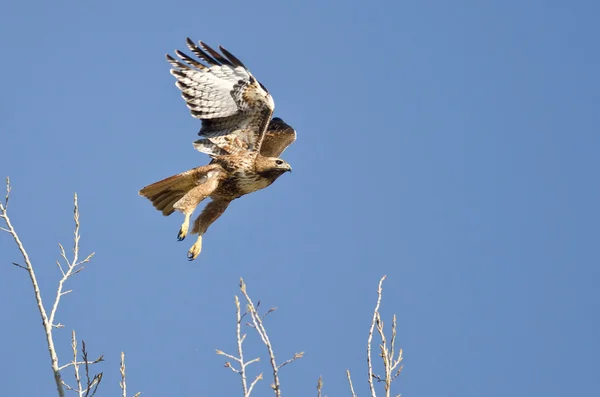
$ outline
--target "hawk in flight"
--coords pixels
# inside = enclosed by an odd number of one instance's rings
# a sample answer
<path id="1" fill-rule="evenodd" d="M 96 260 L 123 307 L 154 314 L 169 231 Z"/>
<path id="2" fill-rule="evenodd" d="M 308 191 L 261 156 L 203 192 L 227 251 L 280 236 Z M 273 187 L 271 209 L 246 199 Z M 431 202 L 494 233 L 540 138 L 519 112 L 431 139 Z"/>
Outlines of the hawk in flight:
<path id="1" fill-rule="evenodd" d="M 191 214 L 202 201 L 210 196 L 211 200 L 195 220 L 191 232 L 199 236 L 188 252 L 188 259 L 193 260 L 201 253 L 202 237 L 210 225 L 221 216 L 233 200 L 271 185 L 280 175 L 292 170 L 291 165 L 278 157 L 296 138 L 295 130 L 278 117 L 272 118 L 275 103 L 266 88 L 253 76 L 242 62 L 221 46 L 221 54 L 201 41 L 198 46 L 188 38 L 187 46 L 199 61 L 176 49 L 177 60 L 167 54 L 167 59 L 173 68 L 169 72 L 177 79 L 176 83 L 193 117 L 203 120 L 199 134 L 201 138 L 194 142 L 195 149 L 208 155 L 213 159 L 210 163 L 167 178 L 145 187 L 139 191 L 140 195 L 149 199 L 155 208 L 167 216 L 178 210 L 184 214 L 184 219 L 177 238 L 182 241 L 188 233 Z"/>

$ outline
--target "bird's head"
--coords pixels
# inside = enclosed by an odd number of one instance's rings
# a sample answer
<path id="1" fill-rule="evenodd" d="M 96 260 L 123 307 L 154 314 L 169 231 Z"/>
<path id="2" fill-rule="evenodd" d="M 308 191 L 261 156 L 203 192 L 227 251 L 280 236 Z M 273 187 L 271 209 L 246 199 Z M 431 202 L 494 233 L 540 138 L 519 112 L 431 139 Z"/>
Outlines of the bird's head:
<path id="1" fill-rule="evenodd" d="M 258 173 L 268 174 L 277 177 L 288 171 L 291 172 L 292 168 L 286 161 L 279 158 L 271 157 L 263 157 L 259 160 L 258 158 L 256 164 Z"/>

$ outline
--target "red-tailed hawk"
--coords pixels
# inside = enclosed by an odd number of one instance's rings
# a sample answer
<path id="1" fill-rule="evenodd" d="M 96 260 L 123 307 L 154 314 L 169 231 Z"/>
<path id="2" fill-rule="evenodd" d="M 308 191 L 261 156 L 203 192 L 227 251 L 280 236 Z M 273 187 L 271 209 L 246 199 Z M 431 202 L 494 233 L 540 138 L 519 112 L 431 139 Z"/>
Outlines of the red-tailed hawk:
<path id="1" fill-rule="evenodd" d="M 175 51 L 179 61 L 167 54 L 167 59 L 172 67 L 170 72 L 177 80 L 176 85 L 181 91 L 192 116 L 203 121 L 199 134 L 202 138 L 194 142 L 195 149 L 209 155 L 213 160 L 207 165 L 195 168 L 144 187 L 138 194 L 149 199 L 157 210 L 167 216 L 178 210 L 184 214 L 184 220 L 177 237 L 181 241 L 186 237 L 189 227 L 190 216 L 201 201 L 208 197 L 212 199 L 196 219 L 191 232 L 199 236 L 188 252 L 188 259 L 193 260 L 201 253 L 202 237 L 212 223 L 222 215 L 232 200 L 267 187 L 284 173 L 291 170 L 291 165 L 278 157 L 296 138 L 295 130 L 279 118 L 272 118 L 274 107 L 273 99 L 267 90 L 238 59 L 220 46 L 221 54 L 200 41 L 198 46 L 188 38 L 187 46 L 203 63 L 198 61 L 179 51 Z"/>

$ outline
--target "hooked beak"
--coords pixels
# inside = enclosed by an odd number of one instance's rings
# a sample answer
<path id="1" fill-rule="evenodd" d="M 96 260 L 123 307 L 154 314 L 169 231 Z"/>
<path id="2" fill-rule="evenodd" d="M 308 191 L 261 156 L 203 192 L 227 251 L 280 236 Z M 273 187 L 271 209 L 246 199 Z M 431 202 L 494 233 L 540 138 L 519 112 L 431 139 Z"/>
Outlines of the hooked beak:
<path id="1" fill-rule="evenodd" d="M 292 168 L 288 163 L 288 167 L 287 172 L 290 172 L 291 174 L 292 170 Z"/>

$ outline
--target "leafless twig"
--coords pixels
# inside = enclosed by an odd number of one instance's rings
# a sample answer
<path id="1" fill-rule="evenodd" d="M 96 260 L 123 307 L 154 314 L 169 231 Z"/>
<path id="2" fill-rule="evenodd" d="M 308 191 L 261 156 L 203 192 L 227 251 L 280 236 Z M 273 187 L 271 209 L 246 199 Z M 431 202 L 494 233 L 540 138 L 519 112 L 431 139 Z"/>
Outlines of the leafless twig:
<path id="1" fill-rule="evenodd" d="M 77 364 L 77 354 L 78 352 L 77 347 L 77 343 L 76 334 L 74 330 L 72 332 L 72 341 L 71 345 L 73 354 L 73 361 L 70 363 L 73 365 L 74 371 L 74 376 L 76 381 L 77 389 L 74 390 L 78 392 L 78 393 L 80 397 L 84 396 L 83 395 L 83 391 L 81 383 L 81 381 L 79 373 L 79 364 Z"/>
<path id="2" fill-rule="evenodd" d="M 245 361 L 243 351 L 243 343 L 247 335 L 241 333 L 242 320 L 246 314 L 249 314 L 251 318 L 251 323 L 247 323 L 246 325 L 256 330 L 256 331 L 267 348 L 271 366 L 273 370 L 274 383 L 272 387 L 277 397 L 281 396 L 278 370 L 288 364 L 303 356 L 303 352 L 297 353 L 290 359 L 277 366 L 273 349 L 265 328 L 262 322 L 266 316 L 277 309 L 271 307 L 262 317 L 258 312 L 260 301 L 255 305 L 247 293 L 244 281 L 240 278 L 240 288 L 247 302 L 247 312 L 242 314 L 239 298 L 235 295 L 236 313 L 237 322 L 236 330 L 238 353 L 238 357 L 226 353 L 221 350 L 216 350 L 217 354 L 225 356 L 235 362 L 239 368 L 234 367 L 230 361 L 225 363 L 225 367 L 229 368 L 234 372 L 240 374 L 242 383 L 243 397 L 249 397 L 256 383 L 263 378 L 262 373 L 257 376 L 248 387 L 247 380 L 247 373 L 246 369 L 248 365 L 259 361 L 259 358 L 255 358 L 249 361 Z"/>
<path id="3" fill-rule="evenodd" d="M 125 360 L 125 356 L 124 352 L 121 352 L 121 358 L 120 371 L 121 377 L 120 386 L 122 390 L 122 397 L 127 397 L 126 373 Z M 133 397 L 139 397 L 141 394 L 141 392 L 137 392 Z"/>
<path id="4" fill-rule="evenodd" d="M 75 331 L 72 331 L 71 346 L 73 357 L 72 362 L 59 368 L 61 370 L 70 366 L 73 366 L 75 382 L 76 382 L 76 387 L 72 387 L 63 381 L 63 384 L 67 390 L 73 391 L 77 393 L 79 397 L 93 397 L 96 393 L 98 387 L 102 379 L 103 373 L 101 372 L 95 375 L 90 379 L 89 372 L 89 366 L 103 361 L 103 356 L 101 356 L 97 359 L 89 362 L 87 350 L 83 341 L 81 350 L 82 356 L 82 361 L 77 361 L 77 356 L 78 352 L 76 335 Z M 86 378 L 86 386 L 83 388 L 80 372 L 80 366 L 83 365 Z"/>
<path id="5" fill-rule="evenodd" d="M 402 349 L 398 350 L 397 358 L 395 352 L 396 330 L 397 324 L 395 315 L 393 316 L 392 325 L 392 333 L 389 345 L 384 330 L 384 325 L 379 310 L 382 297 L 382 284 L 387 276 L 383 276 L 380 281 L 378 287 L 378 296 L 369 333 L 367 346 L 368 379 L 371 395 L 372 397 L 376 397 L 376 394 L 373 379 L 384 383 L 384 389 L 387 397 L 391 396 L 391 384 L 401 372 L 402 368 L 400 364 L 403 359 L 402 354 Z M 385 375 L 383 378 L 373 373 L 373 369 L 371 355 L 371 348 L 373 335 L 375 327 L 381 339 L 380 350 L 380 356 L 383 361 Z M 352 391 L 354 394 L 350 377 L 348 372 L 348 377 Z"/>
<path id="6" fill-rule="evenodd" d="M 356 393 L 355 393 L 351 377 L 351 374 L 349 370 L 348 369 L 346 370 L 347 378 L 349 383 L 349 387 L 350 387 L 352 397 L 356 397 Z"/>
<path id="7" fill-rule="evenodd" d="M 256 376 L 256 377 L 251 383 L 249 387 L 247 383 L 247 372 L 246 368 L 251 364 L 259 361 L 259 358 L 255 358 L 249 361 L 245 361 L 243 351 L 243 343 L 246 338 L 246 334 L 242 334 L 241 327 L 242 320 L 245 315 L 241 314 L 240 302 L 237 296 L 235 296 L 236 312 L 236 334 L 238 353 L 238 357 L 229 354 L 217 349 L 217 354 L 222 355 L 232 360 L 238 364 L 239 370 L 230 363 L 226 361 L 225 366 L 229 368 L 234 372 L 240 374 L 242 386 L 243 394 L 244 397 L 249 397 L 255 385 L 262 377 L 262 373 Z"/>
<path id="8" fill-rule="evenodd" d="M 77 360 L 78 349 L 75 331 L 72 332 L 72 341 L 71 346 L 74 357 L 70 363 L 60 366 L 53 339 L 53 328 L 62 328 L 63 324 L 55 323 L 57 311 L 62 297 L 69 294 L 72 290 L 64 290 L 64 285 L 68 279 L 83 270 L 83 265 L 91 260 L 93 253 L 82 260 L 79 259 L 80 227 L 77 194 L 74 195 L 74 220 L 75 224 L 73 250 L 73 258 L 69 259 L 63 246 L 59 244 L 60 253 L 64 263 L 56 262 L 61 273 L 61 277 L 52 307 L 48 315 L 46 308 L 43 303 L 39 285 L 32 263 L 24 246 L 11 222 L 7 211 L 11 190 L 10 180 L 6 177 L 6 193 L 4 203 L 0 203 L 0 218 L 6 223 L 6 228 L 0 229 L 12 236 L 23 259 L 24 264 L 12 262 L 13 265 L 28 272 L 38 309 L 41 317 L 50 356 L 53 374 L 59 397 L 65 397 L 65 390 L 75 391 L 81 397 L 94 397 L 102 378 L 102 372 L 90 377 L 90 365 L 96 364 L 104 360 L 102 356 L 93 361 L 88 360 L 88 353 L 84 342 L 82 340 L 82 361 Z M 61 371 L 72 366 L 77 387 L 70 387 L 63 379 Z M 81 366 L 83 366 L 85 381 L 82 380 Z"/>
<path id="9" fill-rule="evenodd" d="M 319 376 L 317 384 L 317 397 L 321 397 L 322 396 L 322 392 L 323 384 L 322 376 Z"/>
<path id="10" fill-rule="evenodd" d="M 7 227 L 6 229 L 2 228 L 2 230 L 10 234 L 13 238 L 23 258 L 25 265 L 15 265 L 21 268 L 23 268 L 27 271 L 31 281 L 38 309 L 40 313 L 45 334 L 51 361 L 51 365 L 59 397 L 64 397 L 65 391 L 59 367 L 58 360 L 52 334 L 52 323 L 48 317 L 43 303 L 39 286 L 33 266 L 26 250 L 11 222 L 7 212 L 8 203 L 10 197 L 11 187 L 9 178 L 7 176 L 6 181 L 6 193 L 4 205 L 0 203 L 0 216 L 4 221 Z"/>
<path id="11" fill-rule="evenodd" d="M 382 284 L 386 277 L 387 276 L 383 276 L 379 282 L 378 291 L 378 297 L 368 337 L 367 346 L 367 352 L 368 374 L 368 379 L 370 391 L 372 397 L 376 397 L 376 394 L 373 382 L 374 375 L 373 374 L 371 355 L 371 349 L 373 333 L 376 322 L 381 301 L 382 293 Z"/>
<path id="12" fill-rule="evenodd" d="M 274 383 L 271 385 L 275 393 L 276 397 L 281 397 L 280 382 L 278 372 L 281 367 L 303 356 L 304 352 L 297 353 L 289 360 L 285 362 L 280 366 L 277 365 L 273 348 L 265 328 L 264 327 L 261 316 L 259 314 L 255 305 L 247 292 L 246 286 L 242 278 L 240 280 L 240 289 L 244 296 L 247 302 L 247 309 L 252 319 L 252 323 L 268 351 L 270 361 L 273 372 Z M 272 310 L 268 311 L 272 313 Z"/>

